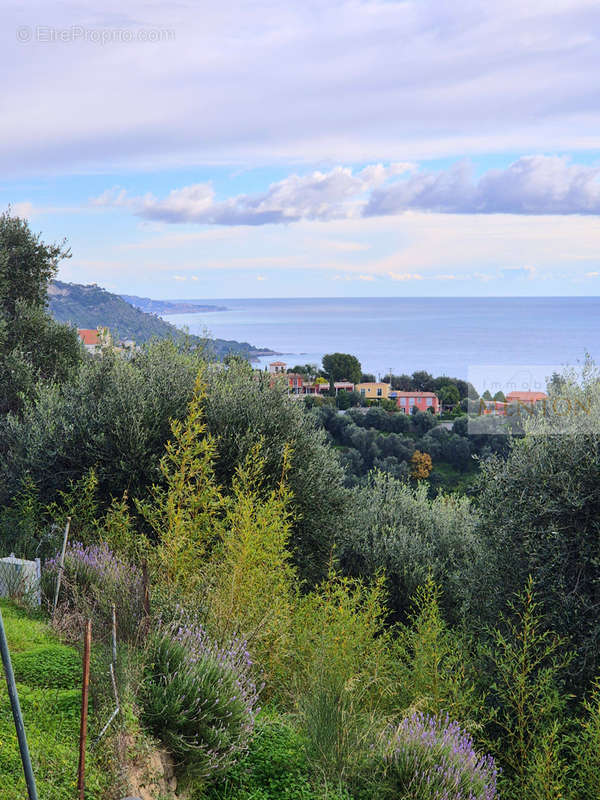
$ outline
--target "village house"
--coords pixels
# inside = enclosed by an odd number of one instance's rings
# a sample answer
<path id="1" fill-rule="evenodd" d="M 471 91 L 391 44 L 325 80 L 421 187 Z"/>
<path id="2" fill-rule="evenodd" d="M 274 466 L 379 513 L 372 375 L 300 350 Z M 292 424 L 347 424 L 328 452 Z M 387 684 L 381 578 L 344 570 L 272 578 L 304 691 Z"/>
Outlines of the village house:
<path id="1" fill-rule="evenodd" d="M 423 412 L 431 410 L 435 415 L 439 414 L 441 410 L 440 402 L 436 394 L 432 392 L 420 391 L 405 391 L 397 390 L 389 393 L 390 399 L 395 399 L 399 410 L 407 414 L 413 413 L 414 407 Z"/>
<path id="2" fill-rule="evenodd" d="M 78 329 L 77 333 L 86 351 L 93 354 L 100 352 L 103 347 L 107 347 L 111 345 L 112 341 L 109 329 L 103 326 L 99 326 L 95 329 Z"/>
<path id="3" fill-rule="evenodd" d="M 364 382 L 356 385 L 356 391 L 366 400 L 388 399 L 390 392 L 390 384 L 383 382 Z"/>

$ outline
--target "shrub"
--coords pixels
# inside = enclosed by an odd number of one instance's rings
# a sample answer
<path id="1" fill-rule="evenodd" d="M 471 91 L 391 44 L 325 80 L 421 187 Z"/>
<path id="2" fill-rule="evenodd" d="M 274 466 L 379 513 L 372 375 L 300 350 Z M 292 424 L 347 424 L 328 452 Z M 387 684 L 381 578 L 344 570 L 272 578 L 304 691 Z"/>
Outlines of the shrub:
<path id="1" fill-rule="evenodd" d="M 66 689 L 77 688 L 81 680 L 81 661 L 76 651 L 63 645 L 55 644 L 40 647 L 13 655 L 12 662 L 16 680 L 35 687 Z"/>
<path id="2" fill-rule="evenodd" d="M 399 625 L 398 635 L 394 642 L 394 648 L 397 655 L 397 669 L 399 703 L 402 708 L 410 707 L 438 717 L 443 713 L 465 724 L 468 720 L 474 724 L 482 705 L 482 699 L 476 692 L 469 671 L 472 661 L 465 642 L 458 631 L 447 626 L 440 611 L 440 591 L 430 575 L 423 586 L 419 588 L 415 596 L 409 625 Z"/>
<path id="3" fill-rule="evenodd" d="M 355 577 L 370 578 L 379 573 L 385 573 L 390 608 L 400 619 L 406 619 L 418 587 L 424 584 L 430 571 L 435 582 L 443 591 L 440 601 L 444 617 L 450 625 L 460 620 L 464 606 L 472 605 L 471 576 L 484 571 L 485 555 L 476 529 L 478 518 L 467 498 L 439 495 L 432 501 L 428 499 L 426 486 L 413 488 L 389 476 L 376 472 L 370 476 L 367 485 L 354 491 L 353 513 L 349 532 L 342 532 L 338 539 L 338 558 L 344 572 Z"/>
<path id="4" fill-rule="evenodd" d="M 137 503 L 137 507 L 158 540 L 157 556 L 158 576 L 168 587 L 190 595 L 197 589 L 201 580 L 200 569 L 221 533 L 222 496 L 215 480 L 213 464 L 216 452 L 216 443 L 213 437 L 207 436 L 202 407 L 205 397 L 205 389 L 199 372 L 186 418 L 182 421 L 173 421 L 171 426 L 172 438 L 168 441 L 159 465 L 163 485 L 152 485 L 151 500 Z"/>
<path id="5" fill-rule="evenodd" d="M 223 779 L 218 786 L 211 787 L 206 796 L 211 800 L 253 798 L 260 800 L 314 800 L 315 794 L 309 779 L 309 765 L 306 757 L 303 737 L 289 724 L 283 719 L 263 717 L 261 713 L 256 722 L 256 726 L 246 755 Z"/>
<path id="6" fill-rule="evenodd" d="M 107 633 L 112 627 L 112 605 L 115 605 L 118 631 L 122 638 L 132 639 L 137 635 L 139 622 L 143 612 L 143 584 L 141 571 L 132 564 L 115 555 L 106 544 L 85 546 L 78 542 L 69 544 L 66 551 L 61 589 L 61 600 L 72 610 L 84 616 L 93 618 L 95 631 Z M 47 594 L 52 597 L 59 567 L 59 555 L 46 561 L 42 577 L 42 582 Z"/>
<path id="7" fill-rule="evenodd" d="M 198 624 L 186 624 L 163 627 L 150 638 L 140 697 L 142 720 L 190 773 L 204 779 L 209 779 L 228 769 L 246 749 L 258 709 L 258 692 L 251 676 L 252 664 L 243 640 L 234 641 L 226 648 L 218 647 Z"/>
<path id="8" fill-rule="evenodd" d="M 560 749 L 558 724 L 563 720 L 568 696 L 561 691 L 562 677 L 571 657 L 565 651 L 565 642 L 553 632 L 546 629 L 533 589 L 533 581 L 531 577 L 526 588 L 510 606 L 512 613 L 510 617 L 501 619 L 500 627 L 493 631 L 493 643 L 482 648 L 488 659 L 481 672 L 490 683 L 488 730 L 491 734 L 488 743 L 503 769 L 503 796 L 517 800 L 528 796 L 532 785 L 539 779 L 549 752 L 553 761 L 557 760 Z"/>
<path id="9" fill-rule="evenodd" d="M 289 508 L 291 496 L 285 484 L 285 472 L 279 488 L 264 491 L 264 461 L 258 444 L 252 451 L 245 464 L 239 467 L 233 482 L 233 493 L 227 504 L 226 529 L 221 547 L 217 549 L 213 565 L 214 572 L 213 587 L 209 596 L 210 627 L 215 629 L 221 641 L 241 631 L 248 641 L 248 646 L 254 661 L 261 666 L 269 692 L 284 688 L 289 682 L 288 670 L 291 645 L 292 616 L 295 608 L 297 575 L 287 548 L 291 527 Z"/>
<path id="10" fill-rule="evenodd" d="M 267 375 L 256 375 L 248 365 L 236 363 L 225 369 L 207 373 L 207 393 L 205 401 L 207 431 L 219 441 L 214 468 L 218 483 L 227 489 L 231 486 L 238 465 L 243 464 L 257 442 L 261 442 L 261 454 L 265 461 L 265 489 L 276 489 L 280 483 L 284 459 L 284 445 L 289 445 L 291 455 L 287 482 L 292 496 L 291 510 L 293 522 L 290 539 L 290 546 L 301 577 L 313 585 L 325 576 L 334 535 L 346 522 L 347 493 L 343 486 L 344 476 L 334 451 L 327 445 L 325 432 L 319 429 L 312 413 L 306 413 L 302 404 L 289 398 L 285 389 Z"/>
<path id="11" fill-rule="evenodd" d="M 475 750 L 471 737 L 462 730 L 458 724 L 447 719 L 441 720 L 415 712 L 387 733 L 383 741 L 383 762 L 378 771 L 376 797 L 381 798 L 405 798 L 409 800 L 493 800 L 496 796 L 497 769 L 493 758 L 488 755 L 483 756 Z"/>

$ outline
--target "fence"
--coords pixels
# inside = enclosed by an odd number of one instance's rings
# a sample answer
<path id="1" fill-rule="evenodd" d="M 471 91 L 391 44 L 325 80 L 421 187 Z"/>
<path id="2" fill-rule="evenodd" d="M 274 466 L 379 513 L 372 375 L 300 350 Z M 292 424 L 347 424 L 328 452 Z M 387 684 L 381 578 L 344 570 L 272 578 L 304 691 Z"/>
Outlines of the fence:
<path id="1" fill-rule="evenodd" d="M 12 552 L 8 557 L 0 558 L 0 597 L 14 600 L 27 605 L 41 605 L 41 559 L 29 560 L 17 558 Z"/>

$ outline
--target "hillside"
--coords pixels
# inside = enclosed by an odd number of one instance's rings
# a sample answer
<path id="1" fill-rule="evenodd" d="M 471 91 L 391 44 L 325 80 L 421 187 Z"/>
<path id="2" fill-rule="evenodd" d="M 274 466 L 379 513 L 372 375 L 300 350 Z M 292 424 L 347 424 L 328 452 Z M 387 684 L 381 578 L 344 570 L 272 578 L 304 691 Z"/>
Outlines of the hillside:
<path id="1" fill-rule="evenodd" d="M 141 345 L 153 338 L 166 338 L 179 339 L 185 336 L 184 332 L 153 314 L 147 313 L 135 307 L 120 297 L 94 284 L 84 285 L 54 281 L 49 288 L 49 310 L 53 317 L 60 322 L 73 324 L 79 328 L 95 328 L 100 325 L 109 327 L 114 339 L 131 338 Z M 274 352 L 265 348 L 258 348 L 245 342 L 241 343 L 234 340 L 210 339 L 210 345 L 217 359 L 232 353 L 241 355 L 252 360 L 261 355 L 268 355 Z M 190 336 L 192 342 L 201 343 L 201 337 Z"/>
<path id="2" fill-rule="evenodd" d="M 129 295 L 120 295 L 121 298 L 133 306 L 147 313 L 158 315 L 167 314 L 212 312 L 228 310 L 223 306 L 198 303 L 191 301 L 174 301 L 156 300 L 148 298 Z"/>

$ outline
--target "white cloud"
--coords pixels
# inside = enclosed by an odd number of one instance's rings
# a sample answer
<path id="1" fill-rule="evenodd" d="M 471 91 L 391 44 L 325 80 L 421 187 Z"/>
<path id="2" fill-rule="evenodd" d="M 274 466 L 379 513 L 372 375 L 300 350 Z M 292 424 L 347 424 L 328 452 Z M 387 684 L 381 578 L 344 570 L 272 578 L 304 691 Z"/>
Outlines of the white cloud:
<path id="1" fill-rule="evenodd" d="M 130 196 L 121 188 L 110 189 L 90 201 L 93 206 L 126 207 L 144 219 L 170 223 L 193 223 L 231 226 L 276 224 L 310 220 L 330 221 L 336 219 L 396 215 L 410 210 L 457 214 L 600 214 L 600 168 L 572 163 L 564 157 L 525 156 L 503 169 L 490 170 L 477 180 L 473 179 L 470 166 L 464 161 L 439 172 L 415 170 L 410 164 L 370 165 L 357 172 L 347 167 L 338 166 L 327 172 L 316 171 L 304 176 L 294 174 L 271 185 L 263 192 L 233 196 L 223 201 L 216 201 L 212 185 L 205 183 L 174 189 L 162 200 L 152 195 Z"/>
<path id="2" fill-rule="evenodd" d="M 423 275 L 416 273 L 396 273 L 391 271 L 387 273 L 390 278 L 395 281 L 406 281 L 423 280 Z"/>
<path id="3" fill-rule="evenodd" d="M 399 160 L 495 151 L 525 152 L 542 142 L 550 150 L 593 149 L 599 146 L 600 110 L 598 103 L 600 6 L 592 0 L 566 0 L 528 4 L 518 0 L 488 3 L 406 0 L 399 2 L 336 0 L 325 2 L 234 0 L 227 4 L 203 4 L 201 14 L 195 1 L 99 0 L 95 4 L 33 0 L 25 4 L 12 2 L 3 11 L 0 65 L 12 78 L 3 88 L 3 117 L 0 132 L 0 166 L 3 175 L 16 172 L 113 171 L 122 167 L 152 169 L 211 163 L 354 162 Z M 80 26 L 91 31 L 118 29 L 132 34 L 131 41 L 98 45 L 89 41 L 47 42 L 36 40 L 36 26 L 49 22 L 58 31 Z M 139 30 L 170 30 L 175 36 L 159 43 L 139 41 Z M 14 35 L 19 26 L 30 26 L 33 40 L 22 45 Z"/>

